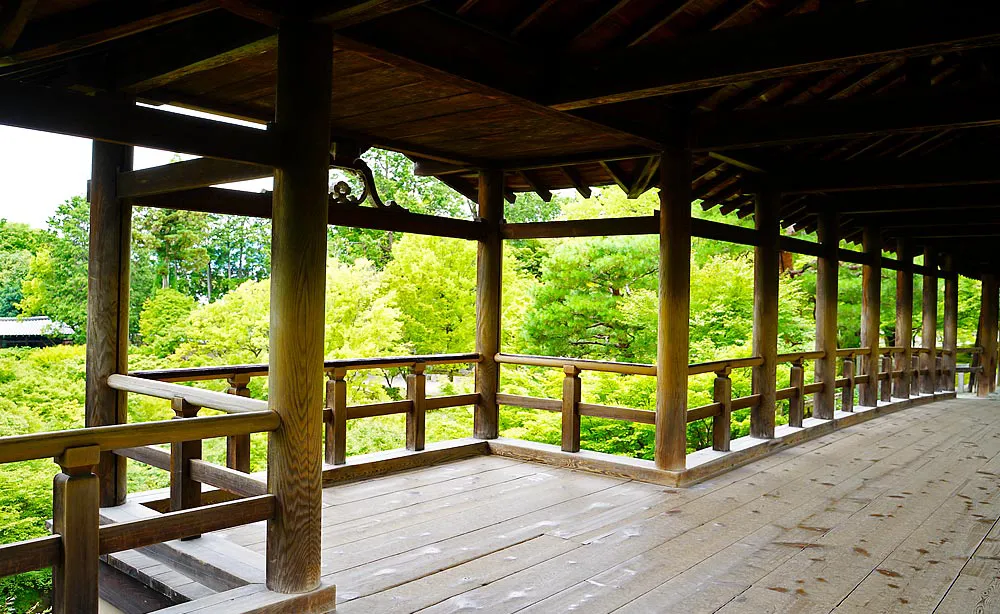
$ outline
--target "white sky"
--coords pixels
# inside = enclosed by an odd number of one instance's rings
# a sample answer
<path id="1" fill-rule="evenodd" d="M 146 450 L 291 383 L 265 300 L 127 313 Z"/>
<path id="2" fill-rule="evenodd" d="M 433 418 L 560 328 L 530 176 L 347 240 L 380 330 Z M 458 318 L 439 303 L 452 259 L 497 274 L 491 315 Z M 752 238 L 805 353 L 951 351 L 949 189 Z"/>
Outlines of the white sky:
<path id="1" fill-rule="evenodd" d="M 86 181 L 90 178 L 92 141 L 85 139 L 23 129 L 0 126 L 0 217 L 15 222 L 22 222 L 41 229 L 60 203 L 74 196 L 86 194 Z M 136 147 L 134 161 L 136 169 L 167 164 L 174 157 L 173 153 Z M 268 178 L 226 186 L 254 191 L 270 189 L 272 180 Z M 260 126 L 172 107 L 159 107 L 166 110 L 252 126 Z M 192 158 L 183 154 L 184 159 Z"/>

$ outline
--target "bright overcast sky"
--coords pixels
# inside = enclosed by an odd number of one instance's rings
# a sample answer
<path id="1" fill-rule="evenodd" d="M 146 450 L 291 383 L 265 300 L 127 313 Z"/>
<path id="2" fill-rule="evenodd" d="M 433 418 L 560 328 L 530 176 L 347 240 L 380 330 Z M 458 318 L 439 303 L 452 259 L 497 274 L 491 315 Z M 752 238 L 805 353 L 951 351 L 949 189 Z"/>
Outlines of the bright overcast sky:
<path id="1" fill-rule="evenodd" d="M 72 197 L 86 194 L 86 183 L 90 176 L 92 144 L 89 140 L 42 132 L 0 126 L 0 217 L 42 228 L 59 204 Z M 135 148 L 135 169 L 168 164 L 175 154 L 157 150 Z M 271 179 L 263 179 L 231 186 L 256 191 L 270 189 Z M 170 109 L 186 114 L 203 115 L 180 109 Z M 213 118 L 228 121 L 224 118 Z M 192 156 L 181 156 L 186 159 Z"/>

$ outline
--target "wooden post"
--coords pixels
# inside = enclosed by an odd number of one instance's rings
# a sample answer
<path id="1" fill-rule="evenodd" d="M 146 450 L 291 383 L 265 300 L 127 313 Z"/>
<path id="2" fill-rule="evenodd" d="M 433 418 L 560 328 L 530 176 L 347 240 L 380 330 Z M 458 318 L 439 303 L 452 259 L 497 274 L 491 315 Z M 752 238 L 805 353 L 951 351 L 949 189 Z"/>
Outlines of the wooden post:
<path id="1" fill-rule="evenodd" d="M 406 449 L 413 451 L 419 451 L 424 449 L 425 445 L 426 417 L 426 380 L 425 371 L 426 365 L 422 363 L 416 363 L 406 378 L 407 392 L 407 397 L 412 403 L 411 411 L 406 414 Z"/>
<path id="2" fill-rule="evenodd" d="M 835 211 L 824 210 L 818 214 L 818 238 L 822 255 L 817 261 L 816 296 L 816 350 L 825 352 L 824 357 L 815 361 L 815 381 L 824 383 L 824 388 L 815 395 L 813 417 L 830 421 L 834 416 L 836 391 L 835 384 L 837 369 L 837 324 L 839 259 L 838 255 L 839 239 L 838 217 Z"/>
<path id="3" fill-rule="evenodd" d="M 863 292 L 861 327 L 861 345 L 868 350 L 862 354 L 862 372 L 868 375 L 868 381 L 860 388 L 859 401 L 861 405 L 874 407 L 878 404 L 879 365 L 881 266 L 881 238 L 877 227 L 867 224 L 863 230 L 863 249 L 870 263 L 863 266 L 862 280 Z"/>
<path id="4" fill-rule="evenodd" d="M 327 463 L 333 465 L 346 465 L 347 392 L 346 378 L 347 369 L 342 367 L 336 367 L 329 372 L 329 380 L 326 385 L 326 407 L 331 409 L 331 418 L 326 423 L 325 458 Z"/>
<path id="5" fill-rule="evenodd" d="M 191 459 L 202 459 L 202 442 L 199 438 L 194 440 L 171 443 L 170 464 L 170 511 L 177 511 L 199 507 L 201 503 L 201 484 L 191 478 Z M 182 419 L 196 417 L 201 407 L 186 402 L 181 396 L 172 400 L 171 406 L 175 414 L 174 419 Z M 196 535 L 183 538 L 187 540 L 194 539 L 201 536 Z"/>
<path id="6" fill-rule="evenodd" d="M 921 377 L 920 372 L 920 365 L 922 361 L 918 353 L 911 357 L 910 382 L 910 387 L 913 395 L 919 394 Z"/>
<path id="7" fill-rule="evenodd" d="M 998 327 L 998 282 L 995 274 L 983 274 L 981 285 L 981 309 L 979 338 L 982 349 L 981 362 L 982 370 L 976 378 L 976 386 L 977 396 L 984 397 L 995 390 L 997 369 Z"/>
<path id="8" fill-rule="evenodd" d="M 760 401 L 756 407 L 751 409 L 750 420 L 750 435 L 759 438 L 773 438 L 775 426 L 779 279 L 779 243 L 780 229 L 778 217 L 779 193 L 768 190 L 755 194 L 755 222 L 759 244 L 754 248 L 754 288 L 753 355 L 763 358 L 763 364 L 753 369 L 752 385 L 754 393 L 760 395 Z"/>
<path id="9" fill-rule="evenodd" d="M 842 392 L 842 411 L 847 412 L 853 412 L 854 404 L 855 376 L 855 366 L 854 357 L 850 356 L 843 361 L 843 377 L 847 380 Z"/>
<path id="10" fill-rule="evenodd" d="M 96 613 L 98 608 L 99 518 L 100 496 L 100 484 L 98 476 L 93 473 L 101 458 L 100 447 L 96 445 L 69 449 L 54 460 L 61 466 L 61 472 L 53 479 L 53 532 L 60 535 L 62 544 L 58 561 L 53 567 L 52 605 L 54 614 Z"/>
<path id="11" fill-rule="evenodd" d="M 789 386 L 796 389 L 795 395 L 789 401 L 788 425 L 794 427 L 802 427 L 804 408 L 804 371 L 801 359 L 793 362 L 790 372 L 790 382 Z"/>
<path id="12" fill-rule="evenodd" d="M 659 469 L 680 471 L 686 468 L 687 388 L 688 378 L 690 286 L 691 214 L 691 151 L 680 147 L 672 147 L 662 152 L 660 168 L 659 257 L 659 272 L 656 403 L 654 460 Z"/>
<path id="13" fill-rule="evenodd" d="M 944 257 L 944 268 L 947 273 L 944 286 L 944 323 L 942 347 L 947 353 L 944 358 L 944 364 L 945 372 L 943 378 L 943 390 L 948 391 L 955 391 L 956 387 L 958 308 L 958 276 L 954 266 L 954 258 L 949 254 Z"/>
<path id="14" fill-rule="evenodd" d="M 476 328 L 476 350 L 480 355 L 480 361 L 476 366 L 475 387 L 479 397 L 474 416 L 474 436 L 483 439 L 491 439 L 499 437 L 499 409 L 496 399 L 499 388 L 499 366 L 494 357 L 500 350 L 502 248 L 500 226 L 504 211 L 504 174 L 502 170 L 491 169 L 481 171 L 479 175 L 479 217 L 487 223 L 486 238 L 478 243 L 477 262 Z"/>
<path id="15" fill-rule="evenodd" d="M 720 451 L 729 451 L 731 438 L 732 389 L 732 383 L 729 376 L 731 369 L 727 368 L 717 372 L 714 382 L 714 390 L 713 401 L 722 405 L 720 413 L 713 417 L 712 433 L 713 439 L 713 450 Z"/>
<path id="16" fill-rule="evenodd" d="M 579 368 L 568 364 L 564 369 L 563 391 L 562 396 L 562 419 L 561 428 L 562 450 L 568 452 L 580 452 L 580 430 L 581 429 L 579 407 L 582 395 L 582 389 Z"/>
<path id="17" fill-rule="evenodd" d="M 116 186 L 118 172 L 132 169 L 132 147 L 94 141 L 90 198 L 89 259 L 88 268 L 85 425 L 89 427 L 127 423 L 127 394 L 108 387 L 107 380 L 111 374 L 127 373 L 131 220 L 131 203 L 118 199 Z M 124 503 L 127 492 L 126 458 L 104 451 L 97 472 L 100 481 L 101 506 L 114 506 Z"/>
<path id="18" fill-rule="evenodd" d="M 930 394 L 934 392 L 936 385 L 934 374 L 936 351 L 937 297 L 937 276 L 924 274 L 923 279 L 923 287 L 922 291 L 923 301 L 923 315 L 921 345 L 927 350 L 920 354 L 921 360 L 921 369 L 927 371 L 921 373 L 921 393 Z M 930 248 L 924 248 L 924 266 L 933 270 L 937 269 L 937 254 Z"/>
<path id="19" fill-rule="evenodd" d="M 322 453 L 321 448 L 325 302 L 326 239 L 327 235 L 333 31 L 327 26 L 286 18 L 278 27 L 276 118 L 273 128 L 279 154 L 279 166 L 275 171 L 272 214 L 272 266 L 270 324 L 269 407 L 282 416 L 279 428 L 269 434 L 268 459 L 268 492 L 276 496 L 276 509 L 267 529 L 266 584 L 271 591 L 286 593 L 309 592 L 320 585 L 322 514 Z"/>
<path id="20" fill-rule="evenodd" d="M 895 345 L 901 347 L 902 351 L 895 355 L 895 370 L 904 372 L 894 382 L 893 395 L 898 398 L 908 399 L 911 393 L 912 365 L 912 345 L 913 323 L 912 317 L 913 297 L 913 251 L 908 239 L 900 239 L 897 244 L 897 258 L 899 265 L 896 276 L 896 317 L 895 334 L 896 340 Z"/>
<path id="21" fill-rule="evenodd" d="M 935 364 L 935 376 L 934 380 L 935 384 L 935 391 L 939 391 L 944 390 L 945 385 L 946 365 L 946 357 L 943 352 L 939 351 L 939 355 L 936 357 Z"/>
<path id="22" fill-rule="evenodd" d="M 880 399 L 885 402 L 891 401 L 891 395 L 893 380 L 893 361 L 891 355 L 885 355 L 881 357 L 881 371 L 885 373 L 885 378 L 880 380 Z"/>
<path id="23" fill-rule="evenodd" d="M 227 467 L 246 473 L 250 473 L 250 453 L 251 443 L 250 434 L 227 437 Z M 235 375 L 228 379 L 229 387 L 226 392 L 233 395 L 249 398 L 250 394 L 248 386 L 251 377 L 244 375 Z"/>

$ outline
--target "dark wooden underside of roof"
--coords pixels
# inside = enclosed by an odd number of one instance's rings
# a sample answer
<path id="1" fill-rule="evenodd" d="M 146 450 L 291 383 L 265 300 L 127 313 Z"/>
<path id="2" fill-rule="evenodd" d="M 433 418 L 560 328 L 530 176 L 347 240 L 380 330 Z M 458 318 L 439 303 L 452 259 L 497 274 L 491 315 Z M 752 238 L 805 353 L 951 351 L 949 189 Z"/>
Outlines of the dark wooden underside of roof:
<path id="1" fill-rule="evenodd" d="M 332 138 L 404 152 L 416 161 L 418 173 L 436 176 L 464 194 L 475 198 L 477 168 L 505 167 L 509 193 L 532 191 L 547 199 L 555 189 L 616 185 L 633 197 L 655 187 L 661 149 L 689 145 L 694 151 L 693 191 L 705 206 L 744 217 L 752 214 L 754 191 L 767 184 L 783 192 L 781 218 L 786 227 L 813 229 L 818 210 L 831 207 L 840 211 L 844 237 L 857 241 L 865 224 L 879 224 L 886 239 L 911 238 L 915 246 L 954 252 L 968 271 L 996 268 L 993 241 L 1000 233 L 1000 177 L 988 155 L 999 140 L 1000 5 L 970 0 L 391 0 L 311 2 L 311 17 L 335 27 Z M 116 0 L 0 0 L 0 82 L 42 86 L 191 107 L 262 122 L 273 118 L 276 77 L 276 27 L 289 4 L 264 0 L 161 0 L 139 3 Z"/>

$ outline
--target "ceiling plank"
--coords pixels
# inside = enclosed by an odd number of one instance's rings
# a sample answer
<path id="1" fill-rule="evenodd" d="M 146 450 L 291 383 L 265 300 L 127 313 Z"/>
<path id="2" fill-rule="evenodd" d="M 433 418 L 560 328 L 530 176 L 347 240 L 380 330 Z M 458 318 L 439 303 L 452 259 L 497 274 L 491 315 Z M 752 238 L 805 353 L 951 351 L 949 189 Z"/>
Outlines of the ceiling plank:
<path id="1" fill-rule="evenodd" d="M 907 160 L 832 162 L 820 164 L 791 164 L 779 167 L 780 171 L 772 174 L 770 179 L 779 191 L 785 194 L 798 194 L 941 187 L 952 186 L 996 184 L 1000 183 L 1000 171 L 990 158 L 969 152 L 963 157 L 930 157 Z"/>
<path id="2" fill-rule="evenodd" d="M 0 11 L 0 53 L 12 49 L 23 31 L 38 0 L 7 0 Z"/>

